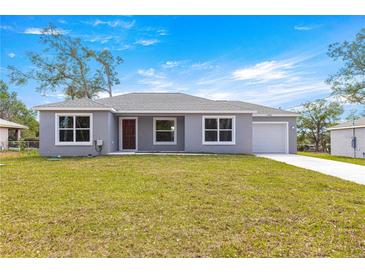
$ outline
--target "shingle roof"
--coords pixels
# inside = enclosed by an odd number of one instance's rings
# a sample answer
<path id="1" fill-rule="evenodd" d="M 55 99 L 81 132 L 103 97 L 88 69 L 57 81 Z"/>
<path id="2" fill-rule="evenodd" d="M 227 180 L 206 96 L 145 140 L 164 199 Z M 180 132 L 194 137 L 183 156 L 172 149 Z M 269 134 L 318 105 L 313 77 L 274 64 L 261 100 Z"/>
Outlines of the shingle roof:
<path id="1" fill-rule="evenodd" d="M 86 98 L 82 98 L 80 99 L 75 99 L 73 100 L 69 99 L 61 102 L 51 103 L 41 105 L 34 107 L 35 109 L 42 108 L 50 108 L 54 107 L 59 108 L 97 108 L 104 109 L 108 107 L 91 99 Z"/>
<path id="2" fill-rule="evenodd" d="M 29 128 L 25 126 L 17 123 L 6 120 L 0 118 L 0 127 L 3 128 L 13 128 L 22 129 L 26 129 Z"/>
<path id="3" fill-rule="evenodd" d="M 248 110 L 254 110 L 258 112 L 254 115 L 271 115 L 278 116 L 283 115 L 287 116 L 290 115 L 294 116 L 298 116 L 299 115 L 295 112 L 288 111 L 280 109 L 274 108 L 256 104 L 239 101 L 222 101 L 233 105 L 236 105 Z"/>
<path id="4" fill-rule="evenodd" d="M 339 124 L 330 128 L 327 129 L 329 130 L 344 129 L 348 128 L 352 128 L 365 127 L 365 117 L 363 117 L 359 119 L 354 121 L 347 121 Z"/>
<path id="5" fill-rule="evenodd" d="M 273 115 L 277 116 L 284 115 L 296 115 L 296 113 L 258 105 L 237 101 L 233 101 L 211 100 L 182 93 L 129 93 L 112 97 L 93 100 L 89 99 L 84 99 L 68 100 L 58 103 L 47 104 L 35 107 L 36 110 L 59 109 L 99 109 L 101 110 L 106 109 L 118 112 L 133 113 L 157 113 L 155 112 L 164 113 L 184 112 L 189 113 L 239 113 L 259 113 L 259 115 Z"/>
<path id="6" fill-rule="evenodd" d="M 205 112 L 209 111 L 216 112 L 239 112 L 248 111 L 238 106 L 236 106 L 222 102 L 212 100 L 181 93 L 130 93 L 121 95 L 109 98 L 103 98 L 96 101 L 106 105 L 112 107 L 118 111 L 135 112 L 177 112 L 197 112 L 201 111 Z"/>

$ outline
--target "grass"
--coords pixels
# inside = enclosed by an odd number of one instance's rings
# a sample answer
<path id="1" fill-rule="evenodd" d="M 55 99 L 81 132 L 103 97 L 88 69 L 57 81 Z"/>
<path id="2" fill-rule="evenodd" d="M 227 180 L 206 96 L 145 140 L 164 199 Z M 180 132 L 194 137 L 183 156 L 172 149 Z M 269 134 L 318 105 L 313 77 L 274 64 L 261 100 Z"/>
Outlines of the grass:
<path id="1" fill-rule="evenodd" d="M 1 156 L 0 179 L 0 257 L 365 257 L 365 186 L 360 185 L 267 159 L 244 155 L 170 156 L 145 155 L 139 156 L 80 158 L 64 158 L 59 161 L 53 161 L 31 154 L 22 154 L 17 157 Z"/>
<path id="2" fill-rule="evenodd" d="M 313 157 L 320 158 L 324 159 L 337 161 L 355 164 L 360 165 L 364 165 L 365 167 L 365 158 L 355 158 L 340 156 L 335 156 L 325 153 L 307 152 L 299 152 L 296 154 L 300 155 Z"/>

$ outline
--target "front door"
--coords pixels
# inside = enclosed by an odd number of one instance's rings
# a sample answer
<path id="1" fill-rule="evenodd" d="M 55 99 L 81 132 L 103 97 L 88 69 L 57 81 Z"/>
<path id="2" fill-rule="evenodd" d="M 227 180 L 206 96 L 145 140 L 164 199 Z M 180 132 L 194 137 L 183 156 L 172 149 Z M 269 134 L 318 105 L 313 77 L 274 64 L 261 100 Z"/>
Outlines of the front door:
<path id="1" fill-rule="evenodd" d="M 128 119 L 122 119 L 122 149 L 125 150 L 135 150 L 136 148 L 136 119 L 130 119 L 126 118 Z"/>

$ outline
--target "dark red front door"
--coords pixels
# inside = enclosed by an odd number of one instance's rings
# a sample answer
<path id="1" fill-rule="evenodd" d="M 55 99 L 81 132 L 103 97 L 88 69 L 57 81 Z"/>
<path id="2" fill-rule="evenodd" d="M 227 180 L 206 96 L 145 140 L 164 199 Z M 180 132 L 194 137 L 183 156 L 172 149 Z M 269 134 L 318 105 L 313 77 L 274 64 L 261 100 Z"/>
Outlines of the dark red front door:
<path id="1" fill-rule="evenodd" d="M 122 122 L 122 148 L 128 150 L 126 149 L 130 149 L 132 150 L 136 149 L 136 120 L 134 119 L 123 119 Z"/>

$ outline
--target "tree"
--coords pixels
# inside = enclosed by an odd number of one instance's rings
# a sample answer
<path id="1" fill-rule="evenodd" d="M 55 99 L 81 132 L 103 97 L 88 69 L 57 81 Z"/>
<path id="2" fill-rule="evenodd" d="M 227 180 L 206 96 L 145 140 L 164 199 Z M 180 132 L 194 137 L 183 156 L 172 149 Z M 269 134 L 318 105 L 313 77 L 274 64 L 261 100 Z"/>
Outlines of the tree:
<path id="1" fill-rule="evenodd" d="M 123 59 L 119 57 L 114 58 L 109 50 L 95 51 L 83 45 L 79 38 L 72 38 L 61 33 L 54 26 L 50 25 L 42 31 L 40 42 L 46 46 L 41 53 L 29 52 L 27 55 L 31 63 L 33 68 L 26 72 L 23 72 L 12 66 L 8 66 L 10 82 L 20 86 L 31 80 L 35 80 L 38 84 L 37 91 L 45 95 L 49 92 L 55 92 L 59 89 L 62 88 L 66 96 L 73 99 L 86 97 L 91 98 L 95 97 L 98 93 L 103 91 L 108 93 L 111 98 L 112 94 L 112 87 L 120 83 L 117 75 L 116 66 L 122 63 Z"/>
<path id="2" fill-rule="evenodd" d="M 7 85 L 4 81 L 0 80 L 0 118 L 14 122 L 16 122 L 28 126 L 29 129 L 23 131 L 23 138 L 36 137 L 38 136 L 39 129 L 39 125 L 36 119 L 36 112 L 27 108 L 24 103 L 19 100 L 16 92 L 10 92 Z"/>
<path id="3" fill-rule="evenodd" d="M 301 115 L 298 120 L 298 132 L 304 133 L 311 142 L 315 144 L 315 149 L 318 153 L 320 146 L 325 149 L 329 141 L 329 136 L 327 130 L 328 127 L 335 125 L 343 111 L 343 107 L 339 103 L 335 102 L 328 102 L 324 99 L 320 99 L 313 102 L 308 102 L 303 105 L 303 109 L 300 113 Z"/>
<path id="4" fill-rule="evenodd" d="M 355 40 L 351 42 L 346 41 L 342 43 L 335 43 L 330 45 L 328 51 L 328 56 L 336 61 L 340 60 L 344 62 L 343 67 L 335 74 L 329 76 L 326 83 L 330 84 L 333 91 L 333 95 L 341 96 L 351 103 L 360 103 L 365 104 L 365 28 L 363 28 L 356 36 Z"/>

